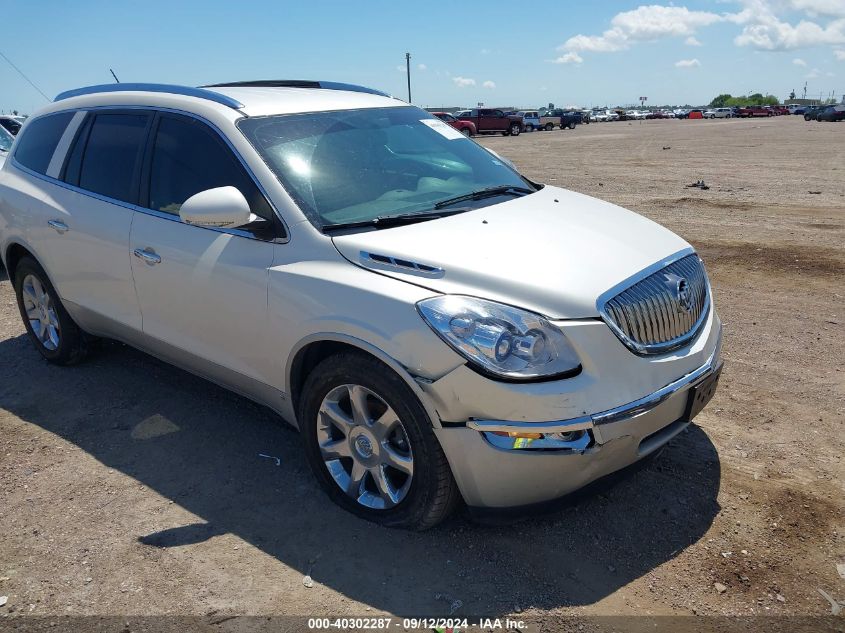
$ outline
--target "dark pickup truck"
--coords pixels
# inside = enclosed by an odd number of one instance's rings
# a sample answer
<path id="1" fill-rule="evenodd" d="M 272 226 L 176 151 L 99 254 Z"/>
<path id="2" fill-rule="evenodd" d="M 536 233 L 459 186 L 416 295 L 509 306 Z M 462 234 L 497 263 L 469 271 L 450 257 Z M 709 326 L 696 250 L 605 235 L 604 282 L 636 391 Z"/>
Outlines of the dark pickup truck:
<path id="1" fill-rule="evenodd" d="M 497 109 L 491 109 L 478 108 L 470 110 L 468 114 L 455 117 L 460 120 L 474 122 L 477 134 L 501 133 L 505 135 L 518 136 L 524 129 L 523 117 L 516 115 L 508 115 L 504 111 Z"/>

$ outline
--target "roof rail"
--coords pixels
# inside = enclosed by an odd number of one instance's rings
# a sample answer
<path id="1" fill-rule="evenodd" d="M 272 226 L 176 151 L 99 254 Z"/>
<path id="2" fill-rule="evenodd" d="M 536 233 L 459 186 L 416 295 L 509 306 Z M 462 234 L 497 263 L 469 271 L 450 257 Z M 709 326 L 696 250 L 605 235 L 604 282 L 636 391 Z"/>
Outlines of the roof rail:
<path id="1" fill-rule="evenodd" d="M 337 82 L 305 80 L 256 80 L 254 81 L 243 81 L 213 84 L 204 86 L 201 88 L 232 87 L 270 87 L 303 88 L 337 90 L 365 93 L 388 97 L 391 96 L 384 92 L 374 89 L 358 85 Z"/>
<path id="2" fill-rule="evenodd" d="M 193 87 L 174 85 L 146 83 L 116 83 L 91 86 L 65 91 L 55 97 L 54 102 L 77 96 L 100 93 L 137 91 L 144 92 L 152 92 L 176 94 L 195 97 L 212 101 L 239 110 L 245 106 L 235 99 L 217 92 Z"/>

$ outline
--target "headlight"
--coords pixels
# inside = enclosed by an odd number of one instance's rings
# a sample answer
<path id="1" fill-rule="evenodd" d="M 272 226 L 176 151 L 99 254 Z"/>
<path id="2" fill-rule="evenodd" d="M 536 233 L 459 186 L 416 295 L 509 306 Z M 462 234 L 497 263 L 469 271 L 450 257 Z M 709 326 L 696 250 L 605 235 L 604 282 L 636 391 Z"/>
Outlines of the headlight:
<path id="1" fill-rule="evenodd" d="M 418 302 L 417 307 L 422 317 L 443 340 L 482 370 L 503 378 L 523 380 L 547 377 L 575 372 L 581 367 L 577 355 L 561 331 L 539 315 L 509 306 L 471 297 L 445 295 Z"/>

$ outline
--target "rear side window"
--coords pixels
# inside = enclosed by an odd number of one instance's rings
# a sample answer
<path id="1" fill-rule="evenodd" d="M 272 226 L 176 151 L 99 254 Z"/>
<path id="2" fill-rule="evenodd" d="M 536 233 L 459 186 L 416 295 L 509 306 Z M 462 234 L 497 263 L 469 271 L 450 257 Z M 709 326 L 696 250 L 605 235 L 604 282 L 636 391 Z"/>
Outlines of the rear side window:
<path id="1" fill-rule="evenodd" d="M 15 153 L 15 158 L 21 165 L 41 174 L 46 174 L 49 165 L 55 150 L 64 132 L 74 113 L 66 112 L 44 116 L 29 122 L 24 132 L 20 137 Z"/>
<path id="2" fill-rule="evenodd" d="M 138 192 L 138 173 L 148 122 L 150 118 L 149 114 L 107 113 L 96 115 L 90 130 L 82 159 L 79 178 L 79 186 L 86 190 L 129 203 L 136 203 Z"/>
<path id="3" fill-rule="evenodd" d="M 162 116 L 156 133 L 150 169 L 149 198 L 149 208 L 168 213 L 178 214 L 182 204 L 194 194 L 217 187 L 234 186 L 243 194 L 255 215 L 270 221 L 273 215 L 268 202 L 232 152 L 208 126 L 193 119 L 168 116 Z"/>

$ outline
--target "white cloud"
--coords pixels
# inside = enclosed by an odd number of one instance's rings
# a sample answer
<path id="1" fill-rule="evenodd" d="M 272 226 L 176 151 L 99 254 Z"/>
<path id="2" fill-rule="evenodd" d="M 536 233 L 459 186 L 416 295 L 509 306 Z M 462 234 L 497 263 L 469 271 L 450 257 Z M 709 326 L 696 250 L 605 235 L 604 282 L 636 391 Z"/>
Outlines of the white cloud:
<path id="1" fill-rule="evenodd" d="M 800 58 L 796 58 L 792 60 L 792 64 L 799 66 L 806 67 L 807 65 L 806 61 Z"/>
<path id="2" fill-rule="evenodd" d="M 817 68 L 813 68 L 805 77 L 807 79 L 813 79 L 817 78 L 821 76 L 821 72 Z"/>
<path id="3" fill-rule="evenodd" d="M 617 14 L 611 21 L 611 28 L 598 35 L 587 35 L 579 34 L 568 39 L 558 50 L 574 51 L 613 52 L 627 49 L 635 42 L 653 41 L 669 37 L 680 37 L 693 38 L 686 43 L 698 42 L 693 36 L 697 29 L 725 20 L 725 16 L 705 11 L 691 11 L 685 7 L 650 5 Z"/>
<path id="4" fill-rule="evenodd" d="M 495 82 L 488 80 L 483 82 L 482 86 L 485 88 L 490 89 L 494 89 L 497 87 L 496 86 Z"/>
<path id="5" fill-rule="evenodd" d="M 835 73 L 829 71 L 824 74 L 828 77 L 834 77 L 836 76 Z"/>
<path id="6" fill-rule="evenodd" d="M 845 17 L 845 4 L 840 0 L 790 0 L 789 5 L 791 9 L 805 12 L 811 16 L 832 16 L 836 17 L 841 16 Z"/>
<path id="7" fill-rule="evenodd" d="M 696 58 L 685 60 L 680 60 L 675 63 L 675 67 L 683 68 L 700 67 L 701 65 L 700 61 Z"/>
<path id="8" fill-rule="evenodd" d="M 465 78 L 461 76 L 456 76 L 451 78 L 457 87 L 462 88 L 470 86 L 475 86 L 476 84 L 475 79 L 469 78 Z"/>
<path id="9" fill-rule="evenodd" d="M 724 0 L 724 4 L 740 4 L 741 11 L 720 13 L 692 10 L 682 6 L 646 5 L 616 14 L 605 31 L 599 35 L 578 34 L 569 38 L 557 49 L 569 53 L 595 52 L 600 53 L 623 51 L 640 42 L 651 42 L 669 38 L 684 38 L 685 45 L 700 46 L 701 42 L 695 37 L 697 30 L 717 24 L 733 24 L 742 28 L 733 41 L 737 46 L 754 48 L 765 51 L 781 51 L 828 45 L 836 46 L 845 45 L 845 0 Z M 557 63 L 568 63 L 576 60 L 565 56 L 553 61 Z M 787 13 L 798 16 L 791 22 L 778 17 Z"/>
<path id="10" fill-rule="evenodd" d="M 426 71 L 427 69 L 427 68 L 426 64 L 419 63 L 417 67 L 419 71 Z"/>
<path id="11" fill-rule="evenodd" d="M 583 61 L 583 59 L 577 52 L 571 51 L 553 60 L 549 60 L 553 63 L 560 64 L 566 64 L 570 63 L 581 64 Z"/>
<path id="12" fill-rule="evenodd" d="M 762 50 L 773 51 L 794 50 L 800 48 L 829 44 L 845 44 L 845 19 L 832 21 L 824 27 L 814 22 L 802 20 L 795 25 L 781 21 L 773 15 L 766 16 L 759 16 L 758 22 L 745 26 L 741 34 L 734 39 L 735 43 L 739 46 L 750 46 Z"/>
<path id="13" fill-rule="evenodd" d="M 833 51 L 837 60 L 841 61 L 845 61 L 845 50 L 841 49 L 836 49 Z"/>
<path id="14" fill-rule="evenodd" d="M 492 53 L 492 51 L 490 49 L 484 48 L 480 50 L 480 53 L 483 55 L 487 55 Z"/>

